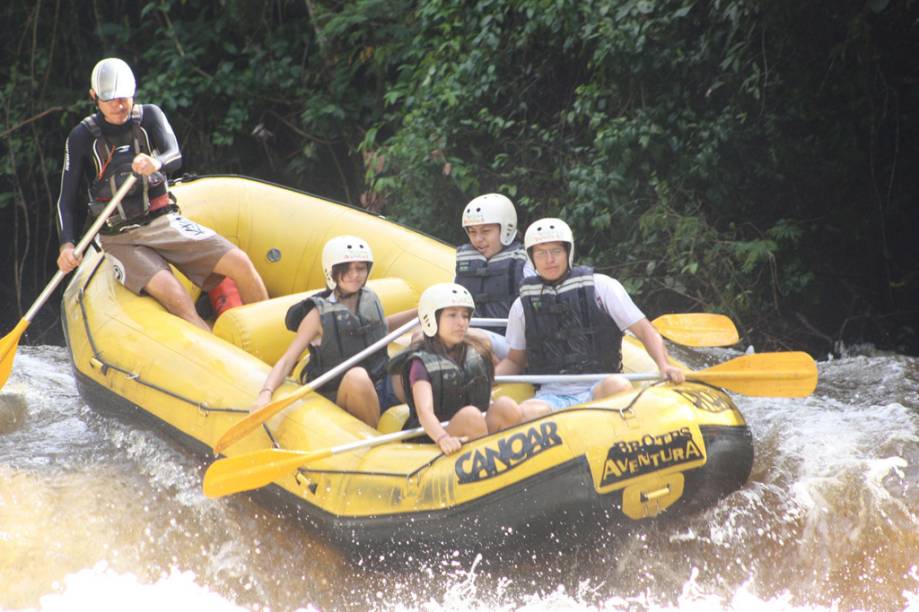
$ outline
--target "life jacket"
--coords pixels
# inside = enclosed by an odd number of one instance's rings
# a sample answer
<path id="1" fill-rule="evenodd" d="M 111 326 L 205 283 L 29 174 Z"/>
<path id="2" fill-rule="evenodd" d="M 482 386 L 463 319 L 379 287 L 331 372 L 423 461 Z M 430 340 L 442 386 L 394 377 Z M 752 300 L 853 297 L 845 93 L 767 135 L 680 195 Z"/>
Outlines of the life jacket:
<path id="1" fill-rule="evenodd" d="M 528 372 L 540 374 L 615 373 L 621 371 L 621 346 L 623 334 L 610 315 L 601 309 L 596 300 L 593 268 L 580 266 L 572 269 L 566 278 L 556 285 L 546 285 L 539 276 L 527 278 L 519 290 L 525 319 L 527 366 Z"/>
<path id="2" fill-rule="evenodd" d="M 518 289 L 524 277 L 523 272 L 528 255 L 519 241 L 514 241 L 488 260 L 467 243 L 457 248 L 455 282 L 469 290 L 476 304 L 475 316 L 495 318 L 506 318 L 513 302 L 518 294 Z"/>
<path id="3" fill-rule="evenodd" d="M 464 406 L 473 405 L 484 411 L 489 407 L 491 393 L 490 372 L 484 359 L 478 351 L 467 344 L 462 368 L 448 357 L 423 350 L 408 351 L 403 363 L 402 374 L 402 385 L 410 412 L 403 429 L 418 427 L 419 423 L 410 382 L 411 363 L 415 357 L 420 358 L 431 380 L 434 412 L 439 421 L 448 421 Z"/>
<path id="4" fill-rule="evenodd" d="M 90 192 L 93 202 L 89 207 L 93 215 L 97 215 L 112 198 L 117 190 L 132 173 L 132 163 L 138 153 L 152 154 L 152 148 L 147 133 L 141 126 L 143 115 L 143 106 L 134 103 L 129 120 L 131 128 L 131 144 L 113 145 L 104 134 L 94 114 L 86 117 L 80 122 L 90 131 L 94 138 L 92 156 L 96 172 L 90 187 Z M 117 207 L 117 217 L 113 216 L 113 222 L 108 224 L 110 228 L 125 225 L 143 220 L 150 207 L 151 192 L 155 195 L 162 195 L 166 193 L 166 177 L 162 172 L 158 171 L 144 178 L 131 188 Z"/>
<path id="5" fill-rule="evenodd" d="M 309 345 L 310 359 L 301 376 L 302 384 L 314 379 L 386 336 L 387 328 L 383 308 L 376 294 L 368 289 L 360 289 L 355 313 L 339 302 L 333 302 L 327 299 L 332 293 L 328 290 L 292 306 L 288 311 L 285 322 L 288 329 L 296 331 L 305 315 L 314 308 L 318 309 L 322 333 L 322 340 L 319 346 Z M 383 347 L 357 364 L 365 368 L 373 381 L 378 381 L 385 373 L 387 350 Z M 337 389 L 344 373 L 323 385 L 322 390 L 327 392 Z"/>

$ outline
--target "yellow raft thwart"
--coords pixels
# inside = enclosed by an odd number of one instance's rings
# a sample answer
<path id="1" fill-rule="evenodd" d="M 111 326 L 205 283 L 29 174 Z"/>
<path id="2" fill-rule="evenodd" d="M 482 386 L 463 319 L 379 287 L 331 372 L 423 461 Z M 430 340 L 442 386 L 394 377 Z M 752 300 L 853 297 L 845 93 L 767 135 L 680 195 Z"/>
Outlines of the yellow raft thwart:
<path id="1" fill-rule="evenodd" d="M 683 513 L 708 506 L 746 483 L 754 458 L 750 430 L 730 397 L 718 388 L 694 381 L 680 385 L 652 384 L 616 396 L 588 403 L 468 443 L 455 455 L 443 456 L 435 446 L 408 440 L 327 456 L 292 470 L 265 489 L 272 499 L 293 507 L 332 540 L 344 543 L 370 543 L 391 540 L 468 541 L 541 534 L 564 526 L 600 528 L 667 513 Z M 110 261 L 100 252 L 89 252 L 64 293 L 62 315 L 80 392 L 91 405 L 120 414 L 145 414 L 199 450 L 209 451 L 222 434 L 247 414 L 272 364 L 279 358 L 294 335 L 283 326 L 288 307 L 324 285 L 320 262 L 321 247 L 331 236 L 357 234 L 370 242 L 375 259 L 370 282 L 389 314 L 416 306 L 419 295 L 429 284 L 453 280 L 455 250 L 451 246 L 367 212 L 288 189 L 242 177 L 208 177 L 179 183 L 173 188 L 185 216 L 219 232 L 247 252 L 265 281 L 272 300 L 228 310 L 217 319 L 211 335 L 171 315 L 151 299 L 133 295 L 118 283 Z M 379 431 L 363 424 L 318 394 L 310 393 L 224 452 L 230 457 L 270 448 L 307 452 L 355 442 L 400 429 L 406 408 L 398 406 L 382 416 Z M 626 337 L 622 356 L 626 372 L 655 371 L 655 365 L 639 345 Z M 522 398 L 533 393 L 530 384 L 506 384 L 495 390 Z M 274 394 L 276 399 L 299 388 L 292 379 Z"/>

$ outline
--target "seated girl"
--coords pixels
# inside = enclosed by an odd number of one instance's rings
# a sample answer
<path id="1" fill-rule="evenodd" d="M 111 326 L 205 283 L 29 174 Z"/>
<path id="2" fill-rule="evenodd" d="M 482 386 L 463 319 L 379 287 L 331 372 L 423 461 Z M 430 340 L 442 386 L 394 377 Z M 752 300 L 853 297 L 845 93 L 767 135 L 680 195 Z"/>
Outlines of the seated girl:
<path id="1" fill-rule="evenodd" d="M 302 384 L 315 379 L 385 336 L 389 330 L 404 324 L 416 316 L 417 310 L 413 309 L 385 317 L 379 298 L 371 289 L 365 287 L 373 262 L 372 252 L 366 241 L 354 236 L 339 236 L 329 240 L 323 248 L 322 263 L 327 289 L 291 307 L 286 316 L 286 327 L 297 334 L 286 351 L 272 369 L 259 393 L 255 409 L 268 403 L 274 391 L 293 369 L 304 350 L 309 349 L 310 359 L 301 376 Z M 399 402 L 393 393 L 392 384 L 386 374 L 387 352 L 385 347 L 368 356 L 355 366 L 323 385 L 318 391 L 351 414 L 373 427 L 377 425 L 381 411 Z"/>
<path id="2" fill-rule="evenodd" d="M 475 307 L 471 294 L 462 286 L 450 282 L 430 286 L 420 297 L 418 312 L 424 337 L 413 344 L 402 362 L 402 384 L 410 412 L 403 429 L 422 427 L 430 440 L 438 445 L 443 453 L 450 454 L 458 451 L 465 439 L 480 437 L 488 433 L 484 412 L 489 408 L 492 383 L 494 379 L 493 356 L 489 350 L 467 336 L 471 315 Z M 441 422 L 449 422 L 445 428 Z"/>

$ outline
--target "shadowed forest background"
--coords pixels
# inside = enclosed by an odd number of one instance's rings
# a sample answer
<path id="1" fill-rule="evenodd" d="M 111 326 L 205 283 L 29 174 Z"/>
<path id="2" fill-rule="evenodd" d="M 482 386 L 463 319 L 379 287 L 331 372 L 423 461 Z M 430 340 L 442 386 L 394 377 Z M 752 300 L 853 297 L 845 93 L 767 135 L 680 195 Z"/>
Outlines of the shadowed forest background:
<path id="1" fill-rule="evenodd" d="M 91 68 L 102 57 L 119 56 L 133 66 L 138 82 L 136 101 L 161 105 L 173 125 L 184 153 L 184 174 L 240 174 L 262 178 L 384 214 L 455 244 L 463 241 L 459 220 L 464 203 L 483 192 L 500 191 L 517 203 L 522 225 L 543 216 L 562 216 L 575 230 L 577 259 L 621 280 L 650 319 L 666 312 L 708 311 L 728 314 L 756 349 L 806 348 L 819 358 L 859 341 L 917 356 L 919 336 L 919 1 L 585 0 L 339 0 L 88 2 L 7 0 L 0 9 L 0 88 L 0 332 L 9 332 L 54 273 L 58 239 L 54 222 L 65 139 L 71 128 L 94 109 L 87 98 Z M 55 296 L 34 320 L 22 342 L 44 345 L 63 342 Z"/>

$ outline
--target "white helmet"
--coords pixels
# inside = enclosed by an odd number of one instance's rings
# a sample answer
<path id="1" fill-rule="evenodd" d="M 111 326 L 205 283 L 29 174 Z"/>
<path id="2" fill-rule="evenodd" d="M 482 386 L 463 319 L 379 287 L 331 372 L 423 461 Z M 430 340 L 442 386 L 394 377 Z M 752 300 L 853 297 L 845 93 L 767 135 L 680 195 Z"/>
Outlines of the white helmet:
<path id="1" fill-rule="evenodd" d="M 424 335 L 428 337 L 435 337 L 438 330 L 437 315 L 438 311 L 450 307 L 466 307 L 474 311 L 475 304 L 471 294 L 465 287 L 454 283 L 439 283 L 431 286 L 424 291 L 419 299 L 418 314 Z"/>
<path id="2" fill-rule="evenodd" d="M 336 282 L 333 276 L 333 267 L 338 264 L 353 262 L 368 262 L 368 274 L 373 262 L 373 257 L 370 247 L 363 239 L 349 235 L 333 237 L 324 245 L 322 256 L 322 267 L 328 289 L 335 290 Z"/>
<path id="3" fill-rule="evenodd" d="M 134 97 L 136 89 L 135 79 L 130 67 L 122 60 L 118 58 L 107 58 L 98 62 L 93 69 L 91 77 L 91 87 L 100 101 L 107 101 L 118 98 L 130 98 Z"/>
<path id="4" fill-rule="evenodd" d="M 532 264 L 533 262 L 531 252 L 532 247 L 539 244 L 551 242 L 563 242 L 568 244 L 568 262 L 569 268 L 573 267 L 574 251 L 574 245 L 573 234 L 569 226 L 563 220 L 556 218 L 543 218 L 532 223 L 525 232 L 524 245 Z"/>
<path id="5" fill-rule="evenodd" d="M 464 210 L 462 218 L 462 227 L 464 228 L 475 225 L 490 224 L 498 224 L 500 228 L 500 240 L 502 245 L 506 246 L 512 243 L 517 233 L 517 212 L 511 200 L 500 194 L 492 193 L 479 196 L 470 201 Z"/>

